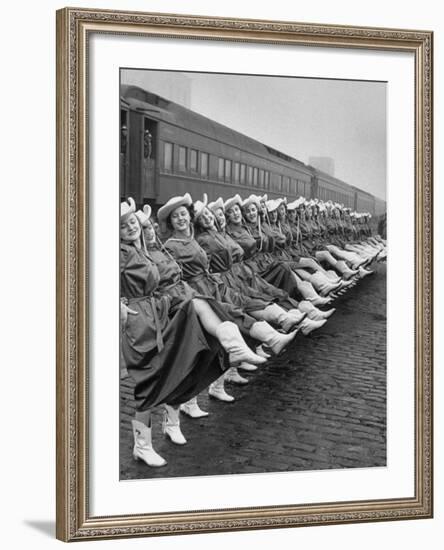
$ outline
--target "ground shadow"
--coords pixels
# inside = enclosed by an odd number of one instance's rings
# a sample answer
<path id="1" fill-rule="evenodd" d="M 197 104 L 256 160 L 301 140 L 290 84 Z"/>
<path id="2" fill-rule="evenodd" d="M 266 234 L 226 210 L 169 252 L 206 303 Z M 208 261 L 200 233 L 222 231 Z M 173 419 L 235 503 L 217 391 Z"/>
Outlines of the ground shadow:
<path id="1" fill-rule="evenodd" d="M 28 526 L 52 538 L 56 537 L 55 536 L 55 521 L 49 520 L 25 520 L 24 523 Z"/>

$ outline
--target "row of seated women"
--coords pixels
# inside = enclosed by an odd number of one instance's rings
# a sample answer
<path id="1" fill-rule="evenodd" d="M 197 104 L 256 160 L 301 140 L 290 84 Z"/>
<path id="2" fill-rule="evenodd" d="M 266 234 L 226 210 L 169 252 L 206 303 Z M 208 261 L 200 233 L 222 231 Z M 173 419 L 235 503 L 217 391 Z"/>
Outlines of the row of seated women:
<path id="1" fill-rule="evenodd" d="M 237 370 L 254 371 L 272 356 L 284 352 L 299 331 L 306 336 L 324 325 L 336 309 L 323 309 L 337 297 L 370 273 L 365 267 L 374 260 L 385 258 L 385 244 L 380 238 L 367 235 L 366 219 L 337 205 L 300 199 L 288 204 L 285 199 L 272 200 L 254 195 L 244 200 L 238 195 L 224 202 L 221 198 L 211 203 L 205 198 L 194 202 L 189 194 L 170 199 L 157 213 L 157 222 L 152 219 L 150 206 L 146 205 L 138 212 L 132 198 L 121 204 L 120 233 L 121 347 L 124 365 L 135 383 L 136 414 L 132 422 L 134 439 L 133 456 L 151 466 L 161 466 L 167 463 L 153 448 L 151 434 L 151 410 L 161 404 L 164 409 L 163 432 L 176 444 L 185 444 L 186 440 L 180 428 L 180 411 L 194 418 L 208 415 L 197 404 L 197 395 L 206 388 L 211 397 L 225 402 L 235 399 L 225 391 L 225 381 L 242 384 L 249 382 Z"/>

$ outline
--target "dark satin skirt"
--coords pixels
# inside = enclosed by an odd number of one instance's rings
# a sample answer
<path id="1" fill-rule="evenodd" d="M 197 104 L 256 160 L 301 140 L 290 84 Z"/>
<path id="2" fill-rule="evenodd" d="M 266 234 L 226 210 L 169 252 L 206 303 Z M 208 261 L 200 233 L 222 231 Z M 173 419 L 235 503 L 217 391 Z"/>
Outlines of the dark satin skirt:
<path id="1" fill-rule="evenodd" d="M 153 316 L 152 307 L 141 299 L 136 303 L 130 301 L 129 308 L 139 311 L 137 315 L 128 315 L 128 324 L 122 335 L 122 350 L 129 374 L 135 381 L 135 398 L 137 411 L 143 411 L 163 403 L 178 405 L 187 401 L 207 387 L 222 374 L 227 365 L 226 355 L 222 350 L 218 341 L 203 329 L 191 300 L 178 302 L 172 299 L 174 314 L 171 318 L 159 317 L 157 313 Z M 161 328 L 161 346 L 157 337 L 159 325 L 156 327 L 155 315 Z"/>

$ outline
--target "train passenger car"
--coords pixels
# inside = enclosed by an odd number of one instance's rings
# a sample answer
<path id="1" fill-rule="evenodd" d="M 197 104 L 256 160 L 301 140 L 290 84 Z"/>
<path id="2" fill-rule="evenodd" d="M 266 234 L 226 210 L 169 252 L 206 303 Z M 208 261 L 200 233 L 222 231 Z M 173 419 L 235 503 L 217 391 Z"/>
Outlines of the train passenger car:
<path id="1" fill-rule="evenodd" d="M 374 214 L 376 217 L 380 217 L 386 213 L 386 201 L 382 201 L 384 200 L 375 197 L 375 210 Z"/>
<path id="2" fill-rule="evenodd" d="M 356 188 L 356 201 L 354 206 L 354 210 L 358 212 L 369 212 L 373 217 L 375 213 L 375 197 L 369 193 L 366 192 L 360 189 Z"/>
<path id="3" fill-rule="evenodd" d="M 375 213 L 375 200 L 373 196 L 266 145 L 166 99 L 135 86 L 123 86 L 120 111 L 120 178 L 122 199 L 132 196 L 138 204 L 149 203 L 155 211 L 172 196 L 189 192 L 196 199 L 207 193 L 211 201 L 220 196 L 225 199 L 237 193 L 244 197 L 251 193 L 262 194 L 267 193 L 270 198 L 285 196 L 292 200 L 300 196 L 338 202 L 353 209 Z M 381 200 L 377 207 L 384 208 Z"/>
<path id="4" fill-rule="evenodd" d="M 137 203 L 148 202 L 155 207 L 164 204 L 171 195 L 188 192 L 199 198 L 205 191 L 211 200 L 221 196 L 225 199 L 238 192 L 244 196 L 251 193 L 266 193 L 271 197 L 286 195 L 290 199 L 300 196 L 312 197 L 312 170 L 303 163 L 227 127 L 147 91 L 132 86 L 122 88 L 121 109 L 121 149 L 120 168 L 122 197 L 133 196 Z"/>
<path id="5" fill-rule="evenodd" d="M 317 169 L 313 169 L 313 184 L 314 196 L 319 199 L 325 201 L 330 201 L 341 204 L 347 207 L 354 209 L 355 205 L 355 192 L 354 188 L 342 181 Z"/>

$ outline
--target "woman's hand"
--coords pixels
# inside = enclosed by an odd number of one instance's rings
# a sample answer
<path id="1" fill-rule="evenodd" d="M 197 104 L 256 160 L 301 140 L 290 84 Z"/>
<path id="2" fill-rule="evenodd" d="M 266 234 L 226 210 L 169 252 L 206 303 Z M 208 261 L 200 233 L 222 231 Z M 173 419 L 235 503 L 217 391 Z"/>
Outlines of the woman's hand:
<path id="1" fill-rule="evenodd" d="M 123 331 L 125 330 L 128 320 L 128 315 L 130 314 L 137 315 L 138 313 L 139 312 L 133 310 L 126 305 L 122 300 L 120 303 L 120 310 L 121 330 Z"/>

